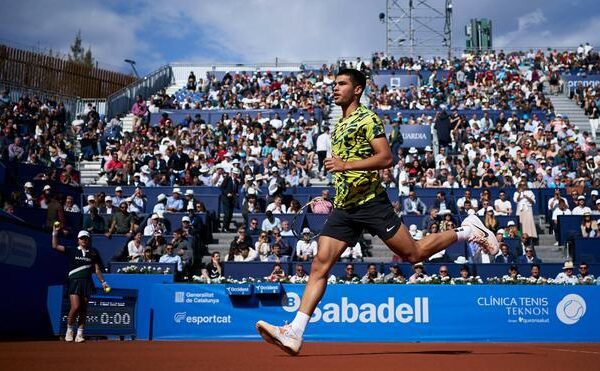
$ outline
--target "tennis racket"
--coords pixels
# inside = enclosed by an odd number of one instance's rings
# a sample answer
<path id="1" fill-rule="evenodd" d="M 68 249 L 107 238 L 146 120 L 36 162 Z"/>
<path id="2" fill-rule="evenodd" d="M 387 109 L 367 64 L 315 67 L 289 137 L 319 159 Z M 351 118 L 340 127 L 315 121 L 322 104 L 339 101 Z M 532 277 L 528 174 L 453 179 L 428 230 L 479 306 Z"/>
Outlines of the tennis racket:
<path id="1" fill-rule="evenodd" d="M 297 220 L 298 216 L 303 215 L 306 213 L 306 209 L 310 206 L 317 202 L 322 200 L 323 198 L 320 196 L 318 196 L 309 201 L 303 205 L 300 209 L 294 216 L 291 222 L 291 229 L 293 234 L 298 240 L 302 240 L 302 235 L 299 235 L 297 231 Z M 317 238 L 320 234 L 321 233 L 315 234 L 311 232 L 311 236 L 310 239 L 312 240 Z"/>

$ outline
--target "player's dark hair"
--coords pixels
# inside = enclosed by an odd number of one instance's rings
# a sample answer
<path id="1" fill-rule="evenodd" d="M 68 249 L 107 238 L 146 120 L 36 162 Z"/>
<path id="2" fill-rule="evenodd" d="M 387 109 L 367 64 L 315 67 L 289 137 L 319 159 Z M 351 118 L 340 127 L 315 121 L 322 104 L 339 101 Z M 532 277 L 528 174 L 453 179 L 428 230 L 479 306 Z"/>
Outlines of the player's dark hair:
<path id="1" fill-rule="evenodd" d="M 353 86 L 361 86 L 363 93 L 366 87 L 366 78 L 365 74 L 358 70 L 354 69 L 342 69 L 338 72 L 337 76 L 348 76 L 352 82 Z"/>

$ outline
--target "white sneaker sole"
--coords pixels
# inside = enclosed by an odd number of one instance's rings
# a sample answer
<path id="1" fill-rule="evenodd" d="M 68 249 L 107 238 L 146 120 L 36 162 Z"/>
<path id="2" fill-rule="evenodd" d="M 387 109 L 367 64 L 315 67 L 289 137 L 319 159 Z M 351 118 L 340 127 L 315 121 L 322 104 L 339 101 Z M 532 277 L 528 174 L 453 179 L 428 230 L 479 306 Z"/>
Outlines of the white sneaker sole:
<path id="1" fill-rule="evenodd" d="M 263 321 L 258 321 L 255 326 L 257 330 L 261 336 L 267 343 L 272 344 L 276 346 L 284 351 L 291 356 L 295 356 L 299 354 L 299 350 L 295 351 L 290 348 L 286 346 L 274 336 L 271 333 L 267 328 L 268 324 Z"/>
<path id="2" fill-rule="evenodd" d="M 485 233 L 488 237 L 482 237 L 487 241 L 488 247 L 490 254 L 495 255 L 499 252 L 499 244 L 496 238 L 494 233 L 485 226 L 477 216 L 473 218 L 468 218 L 473 220 L 473 222 L 467 224 L 472 226 L 480 231 Z"/>

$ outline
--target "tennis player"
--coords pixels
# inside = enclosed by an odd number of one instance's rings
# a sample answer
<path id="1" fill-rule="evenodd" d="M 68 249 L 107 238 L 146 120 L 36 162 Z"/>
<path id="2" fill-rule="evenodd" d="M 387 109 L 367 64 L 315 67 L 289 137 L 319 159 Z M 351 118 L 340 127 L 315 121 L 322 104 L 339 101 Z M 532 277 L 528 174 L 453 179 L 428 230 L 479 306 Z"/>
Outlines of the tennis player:
<path id="1" fill-rule="evenodd" d="M 78 247 L 66 247 L 58 243 L 58 233 L 61 228 L 60 224 L 55 224 L 52 235 L 52 248 L 65 254 L 69 260 L 68 287 L 68 292 L 70 303 L 70 308 L 67 319 L 67 329 L 65 337 L 65 341 L 70 342 L 74 341 L 80 343 L 85 341 L 84 334 L 84 327 L 86 322 L 88 301 L 95 288 L 92 279 L 92 272 L 95 272 L 104 289 L 108 287 L 101 272 L 101 263 L 99 254 L 97 250 L 90 247 L 91 239 L 89 232 L 83 230 L 78 233 Z M 78 327 L 76 336 L 74 338 L 74 329 L 75 319 L 78 314 Z"/>
<path id="2" fill-rule="evenodd" d="M 385 133 L 383 124 L 376 114 L 359 103 L 366 84 L 365 74 L 353 69 L 341 69 L 336 77 L 334 89 L 334 102 L 342 108 L 342 117 L 335 126 L 332 137 L 332 157 L 325 159 L 326 169 L 332 172 L 335 191 L 334 207 L 319 237 L 317 254 L 313 260 L 309 279 L 303 294 L 299 310 L 291 324 L 279 327 L 260 320 L 255 326 L 261 336 L 268 342 L 277 346 L 291 355 L 296 355 L 300 352 L 304 332 L 309 320 L 325 291 L 328 273 L 347 246 L 355 245 L 363 228 L 380 237 L 390 249 L 404 260 L 413 263 L 420 262 L 457 241 L 472 241 L 489 249 L 490 253 L 497 254 L 498 243 L 493 233 L 475 216 L 465 218 L 460 228 L 428 236 L 418 241 L 413 240 L 409 232 L 395 212 L 378 176 L 378 170 L 389 168 L 392 164 L 392 154 Z"/>

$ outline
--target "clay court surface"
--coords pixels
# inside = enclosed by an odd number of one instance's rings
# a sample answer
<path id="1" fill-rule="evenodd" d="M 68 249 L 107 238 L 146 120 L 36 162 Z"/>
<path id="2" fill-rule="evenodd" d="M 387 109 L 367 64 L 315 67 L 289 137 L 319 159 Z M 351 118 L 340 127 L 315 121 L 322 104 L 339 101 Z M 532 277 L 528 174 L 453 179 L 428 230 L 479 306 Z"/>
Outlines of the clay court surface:
<path id="1" fill-rule="evenodd" d="M 152 341 L 89 341 L 83 344 L 67 343 L 56 341 L 0 342 L 0 370 L 104 370 L 314 370 L 408 370 L 412 368 L 422 370 L 533 370 L 598 369 L 600 362 L 600 344 L 571 344 L 465 343 L 409 343 L 306 343 L 300 356 L 290 357 L 273 346 L 260 342 L 230 342 L 214 341 L 210 342 Z"/>

